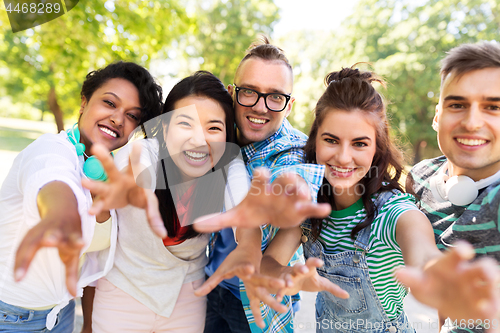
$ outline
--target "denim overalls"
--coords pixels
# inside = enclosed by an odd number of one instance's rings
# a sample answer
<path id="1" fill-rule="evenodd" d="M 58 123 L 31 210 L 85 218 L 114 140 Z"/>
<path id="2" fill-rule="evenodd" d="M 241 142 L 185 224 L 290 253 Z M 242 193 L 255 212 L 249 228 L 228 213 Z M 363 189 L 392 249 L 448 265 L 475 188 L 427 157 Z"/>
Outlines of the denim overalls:
<path id="1" fill-rule="evenodd" d="M 415 333 L 404 312 L 394 321 L 390 321 L 383 308 L 370 279 L 365 255 L 370 249 L 369 241 L 371 228 L 367 227 L 361 230 L 358 234 L 354 244 L 356 251 L 347 251 L 337 254 L 325 254 L 323 246 L 318 240 L 314 242 L 310 231 L 310 222 L 306 221 L 303 225 L 304 236 L 308 239 L 303 243 L 305 258 L 316 257 L 324 261 L 324 266 L 317 269 L 319 275 L 328 279 L 349 293 L 350 297 L 346 299 L 340 299 L 325 291 L 318 293 L 316 301 L 316 332 L 328 333 L 333 332 L 394 333 Z M 384 192 L 376 199 L 375 206 L 380 207 L 392 196 L 392 192 Z"/>

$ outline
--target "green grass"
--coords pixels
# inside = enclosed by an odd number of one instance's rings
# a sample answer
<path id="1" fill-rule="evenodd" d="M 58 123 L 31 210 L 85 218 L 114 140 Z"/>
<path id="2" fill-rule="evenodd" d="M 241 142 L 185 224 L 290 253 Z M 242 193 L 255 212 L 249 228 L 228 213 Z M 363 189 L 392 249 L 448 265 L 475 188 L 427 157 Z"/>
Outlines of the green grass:
<path id="1" fill-rule="evenodd" d="M 16 152 L 19 152 L 41 135 L 45 132 L 34 130 L 22 130 L 4 127 L 0 126 L 0 150 L 4 150 Z"/>

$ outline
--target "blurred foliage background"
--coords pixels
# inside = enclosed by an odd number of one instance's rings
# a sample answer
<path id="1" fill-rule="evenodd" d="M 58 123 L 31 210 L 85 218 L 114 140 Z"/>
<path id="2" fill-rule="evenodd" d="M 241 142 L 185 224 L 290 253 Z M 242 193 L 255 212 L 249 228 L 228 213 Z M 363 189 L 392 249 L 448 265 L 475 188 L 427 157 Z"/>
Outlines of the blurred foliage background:
<path id="1" fill-rule="evenodd" d="M 64 118 L 75 118 L 79 108 L 81 84 L 89 71 L 118 60 L 134 61 L 150 69 L 163 85 L 165 94 L 176 81 L 198 69 L 209 70 L 218 76 L 226 85 L 232 83 L 235 70 L 247 47 L 262 33 L 272 36 L 274 26 L 280 18 L 280 12 L 273 0 L 173 0 L 153 1 L 131 0 L 81 0 L 76 7 L 61 17 L 43 25 L 17 33 L 12 33 L 3 3 L 0 1 L 0 116 L 41 119 L 44 113 L 53 115 L 59 129 L 63 128 Z M 394 135 L 407 150 L 411 162 L 439 155 L 435 134 L 430 126 L 439 94 L 439 63 L 449 49 L 463 43 L 497 39 L 500 34 L 500 2 L 496 0 L 359 0 L 353 14 L 332 31 L 300 30 L 272 41 L 284 49 L 294 68 L 295 79 L 294 94 L 297 99 L 290 121 L 298 128 L 308 134 L 315 104 L 324 89 L 323 80 L 327 73 L 362 62 L 361 68 L 374 70 L 389 82 L 387 89 L 381 91 L 386 97 Z M 308 8 L 305 3 L 303 15 L 312 15 L 322 8 Z"/>

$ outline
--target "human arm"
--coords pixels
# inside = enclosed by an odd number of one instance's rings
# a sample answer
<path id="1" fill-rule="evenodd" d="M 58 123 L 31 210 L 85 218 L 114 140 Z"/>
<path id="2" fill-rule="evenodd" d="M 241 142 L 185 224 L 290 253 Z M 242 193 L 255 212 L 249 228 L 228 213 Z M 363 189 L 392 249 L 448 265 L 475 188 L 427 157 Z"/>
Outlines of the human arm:
<path id="1" fill-rule="evenodd" d="M 17 251 L 16 256 L 14 272 L 16 281 L 21 280 L 25 275 L 31 262 L 38 250 L 42 247 L 57 247 L 61 260 L 66 268 L 66 284 L 69 292 L 76 297 L 76 286 L 78 279 L 78 264 L 80 252 L 84 245 L 82 237 L 81 220 L 79 213 L 77 200 L 72 190 L 66 183 L 59 181 L 52 181 L 43 186 L 39 191 L 37 195 L 37 205 L 39 213 L 41 219 L 39 223 L 29 230 L 23 239 Z"/>
<path id="2" fill-rule="evenodd" d="M 255 170 L 251 185 L 250 190 L 241 203 L 234 208 L 222 214 L 206 216 L 195 220 L 194 227 L 198 232 L 209 232 L 219 230 L 230 226 L 250 228 L 269 223 L 277 227 L 286 228 L 297 226 L 308 217 L 325 217 L 331 212 L 330 204 L 317 204 L 312 202 L 309 188 L 305 180 L 296 173 L 285 173 L 279 176 L 271 183 L 269 182 L 270 176 L 269 171 L 264 168 L 259 168 Z"/>
<path id="3" fill-rule="evenodd" d="M 481 319 L 494 318 L 499 308 L 499 302 L 495 282 L 498 278 L 498 264 L 493 259 L 485 258 L 471 262 L 475 251 L 468 245 L 463 243 L 458 244 L 444 255 L 440 253 L 435 244 L 432 226 L 424 215 L 416 211 L 408 211 L 401 215 L 398 220 L 396 230 L 396 239 L 402 251 L 406 268 L 396 271 L 396 277 L 410 288 L 416 299 L 423 303 L 438 309 L 440 315 L 454 319 Z"/>
<path id="4" fill-rule="evenodd" d="M 95 295 L 95 287 L 88 286 L 84 288 L 83 294 L 81 298 L 81 302 L 83 317 L 83 323 L 81 333 L 88 333 L 86 332 L 92 333 L 92 321 L 93 303 Z"/>
<path id="5" fill-rule="evenodd" d="M 244 282 L 251 309 L 254 315 L 256 323 L 259 327 L 263 327 L 264 323 L 261 316 L 259 304 L 261 300 L 277 311 L 286 311 L 286 307 L 274 299 L 267 291 L 268 288 L 281 288 L 285 285 L 282 280 L 266 276 L 260 275 L 260 262 L 262 257 L 261 246 L 261 233 L 260 228 L 250 228 L 252 229 L 236 228 L 236 236 L 239 241 L 237 246 L 227 257 L 207 281 L 199 288 L 195 292 L 196 295 L 201 296 L 206 295 L 225 279 L 229 279 L 236 276 Z"/>
<path id="6" fill-rule="evenodd" d="M 267 275 L 280 278 L 285 280 L 285 288 L 280 289 L 268 290 L 271 292 L 277 294 L 278 299 L 281 299 L 283 295 L 293 295 L 299 292 L 300 290 L 313 292 L 324 291 L 328 291 L 338 298 L 349 298 L 348 293 L 318 274 L 316 268 L 323 266 L 323 261 L 317 258 L 309 258 L 305 264 L 296 264 L 292 267 L 286 265 L 299 246 L 302 233 L 301 227 L 280 229 L 264 253 L 261 266 L 261 273 Z"/>

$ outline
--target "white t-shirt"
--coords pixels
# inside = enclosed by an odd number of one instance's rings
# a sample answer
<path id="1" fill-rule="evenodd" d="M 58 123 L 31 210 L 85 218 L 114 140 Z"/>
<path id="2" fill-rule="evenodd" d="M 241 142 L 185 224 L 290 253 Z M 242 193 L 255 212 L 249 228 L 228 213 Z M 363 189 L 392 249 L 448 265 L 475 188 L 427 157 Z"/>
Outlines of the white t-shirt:
<path id="1" fill-rule="evenodd" d="M 66 288 L 65 277 L 65 267 L 60 260 L 57 248 L 43 248 L 38 251 L 33 260 L 24 279 L 18 283 L 15 283 L 13 274 L 16 250 L 29 229 L 41 222 L 36 200 L 39 190 L 50 181 L 61 181 L 68 185 L 74 193 L 78 203 L 78 208 L 82 222 L 82 233 L 85 244 L 82 253 L 86 250 L 92 239 L 96 222 L 95 217 L 86 213 L 92 204 L 90 192 L 82 187 L 81 180 L 85 176 L 82 171 L 83 157 L 77 156 L 75 148 L 68 140 L 65 131 L 58 134 L 47 134 L 43 135 L 18 154 L 0 190 L 0 301 L 13 305 L 28 308 L 38 308 L 56 305 L 47 317 L 47 326 L 50 330 L 55 323 L 57 313 L 73 298 Z M 106 260 L 99 263 L 96 252 L 88 253 L 80 273 L 80 278 L 77 285 L 77 293 L 80 297 L 84 287 L 101 277 L 112 267 L 117 232 L 115 211 L 111 211 L 112 221 L 111 246 Z"/>

